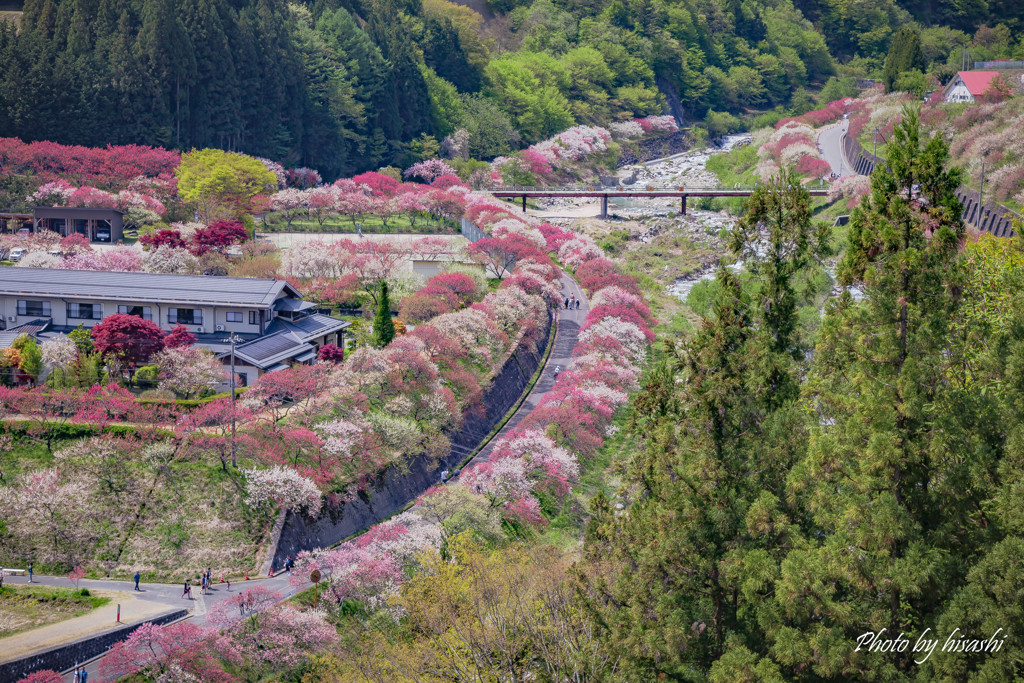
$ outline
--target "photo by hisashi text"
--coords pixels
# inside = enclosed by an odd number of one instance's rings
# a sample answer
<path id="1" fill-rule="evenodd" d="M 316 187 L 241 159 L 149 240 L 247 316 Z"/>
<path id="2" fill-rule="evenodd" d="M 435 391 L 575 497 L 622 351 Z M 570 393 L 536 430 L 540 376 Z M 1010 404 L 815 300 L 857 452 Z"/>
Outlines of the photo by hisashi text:
<path id="1" fill-rule="evenodd" d="M 909 638 L 903 632 L 894 638 L 886 637 L 888 629 L 884 628 L 877 632 L 866 632 L 858 637 L 856 651 L 865 650 L 869 652 L 906 652 L 909 648 L 915 655 L 914 661 L 918 664 L 924 663 L 937 649 L 941 652 L 956 653 L 995 653 L 1001 649 L 1009 634 L 1000 628 L 987 639 L 976 639 L 962 632 L 959 628 L 954 629 L 945 639 L 928 628 L 923 631 L 912 644 Z M 938 648 L 941 641 L 942 647 Z"/>

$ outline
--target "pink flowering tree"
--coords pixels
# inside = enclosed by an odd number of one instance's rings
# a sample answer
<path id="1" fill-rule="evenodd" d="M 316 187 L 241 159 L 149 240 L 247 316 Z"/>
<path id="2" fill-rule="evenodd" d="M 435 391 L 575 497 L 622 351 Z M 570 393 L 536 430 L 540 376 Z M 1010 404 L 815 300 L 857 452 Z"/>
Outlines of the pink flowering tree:
<path id="1" fill-rule="evenodd" d="M 419 162 L 411 166 L 403 172 L 403 176 L 407 178 L 419 178 L 425 182 L 429 183 L 438 177 L 447 175 L 452 176 L 457 176 L 457 172 L 452 167 L 442 160 L 436 158 Z"/>
<path id="2" fill-rule="evenodd" d="M 101 660 L 99 666 L 100 674 L 109 680 L 118 680 L 144 671 L 147 679 L 156 680 L 176 669 L 182 671 L 198 680 L 215 682 L 231 680 L 214 659 L 205 644 L 212 634 L 190 621 L 183 621 L 163 627 L 150 623 L 143 624 L 133 631 L 126 639 L 115 644 Z"/>
<path id="3" fill-rule="evenodd" d="M 63 683 L 64 679 L 59 673 L 51 670 L 41 670 L 33 673 L 19 680 L 18 683 Z"/>

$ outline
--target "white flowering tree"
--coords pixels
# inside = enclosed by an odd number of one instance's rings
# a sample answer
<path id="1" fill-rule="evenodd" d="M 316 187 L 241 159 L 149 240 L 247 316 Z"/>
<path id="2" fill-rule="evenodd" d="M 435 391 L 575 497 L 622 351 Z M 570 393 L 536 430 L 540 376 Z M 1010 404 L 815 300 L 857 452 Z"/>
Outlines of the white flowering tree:
<path id="1" fill-rule="evenodd" d="M 63 386 L 66 370 L 78 360 L 78 348 L 74 341 L 65 335 L 58 335 L 44 341 L 40 346 L 43 364 L 50 370 L 55 386 Z"/>
<path id="2" fill-rule="evenodd" d="M 314 516 L 320 511 L 322 504 L 322 494 L 314 482 L 288 467 L 275 466 L 265 469 L 254 469 L 242 470 L 246 482 L 247 504 L 254 507 L 265 508 L 269 506 L 294 510 L 305 509 L 310 516 Z"/>
<path id="3" fill-rule="evenodd" d="M 224 365 L 209 352 L 196 346 L 182 346 L 162 350 L 153 357 L 152 361 L 160 367 L 159 388 L 172 391 L 187 398 L 210 386 L 227 380 L 227 373 Z"/>

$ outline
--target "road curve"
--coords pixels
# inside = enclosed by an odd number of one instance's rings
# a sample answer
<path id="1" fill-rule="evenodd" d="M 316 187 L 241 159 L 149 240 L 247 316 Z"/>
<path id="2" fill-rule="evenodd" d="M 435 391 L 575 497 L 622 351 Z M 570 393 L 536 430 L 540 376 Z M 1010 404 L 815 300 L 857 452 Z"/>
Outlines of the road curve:
<path id="1" fill-rule="evenodd" d="M 849 126 L 849 120 L 842 120 L 823 129 L 818 136 L 818 147 L 825 161 L 829 163 L 833 172 L 840 176 L 853 174 L 854 170 L 846 162 L 843 152 L 843 138 Z"/>

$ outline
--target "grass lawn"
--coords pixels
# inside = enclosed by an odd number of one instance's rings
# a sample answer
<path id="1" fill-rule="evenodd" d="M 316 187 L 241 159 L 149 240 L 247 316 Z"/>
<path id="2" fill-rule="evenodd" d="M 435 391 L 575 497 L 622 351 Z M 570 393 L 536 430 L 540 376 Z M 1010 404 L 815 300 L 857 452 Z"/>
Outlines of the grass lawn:
<path id="1" fill-rule="evenodd" d="M 7 584 L 0 591 L 0 637 L 7 636 L 20 632 L 83 615 L 110 602 L 110 598 L 92 596 L 87 589 L 78 590 L 45 586 L 34 586 Z"/>
<path id="2" fill-rule="evenodd" d="M 407 215 L 398 215 L 389 219 L 387 225 L 377 216 L 366 215 L 356 221 L 363 233 L 374 234 L 457 234 L 459 230 L 458 224 L 446 221 L 439 224 L 436 220 L 419 217 L 414 221 Z M 322 226 L 315 218 L 297 217 L 289 225 L 285 218 L 279 214 L 270 214 L 256 226 L 259 232 L 284 232 L 350 234 L 356 234 L 356 226 L 348 219 L 335 216 L 328 218 Z"/>

